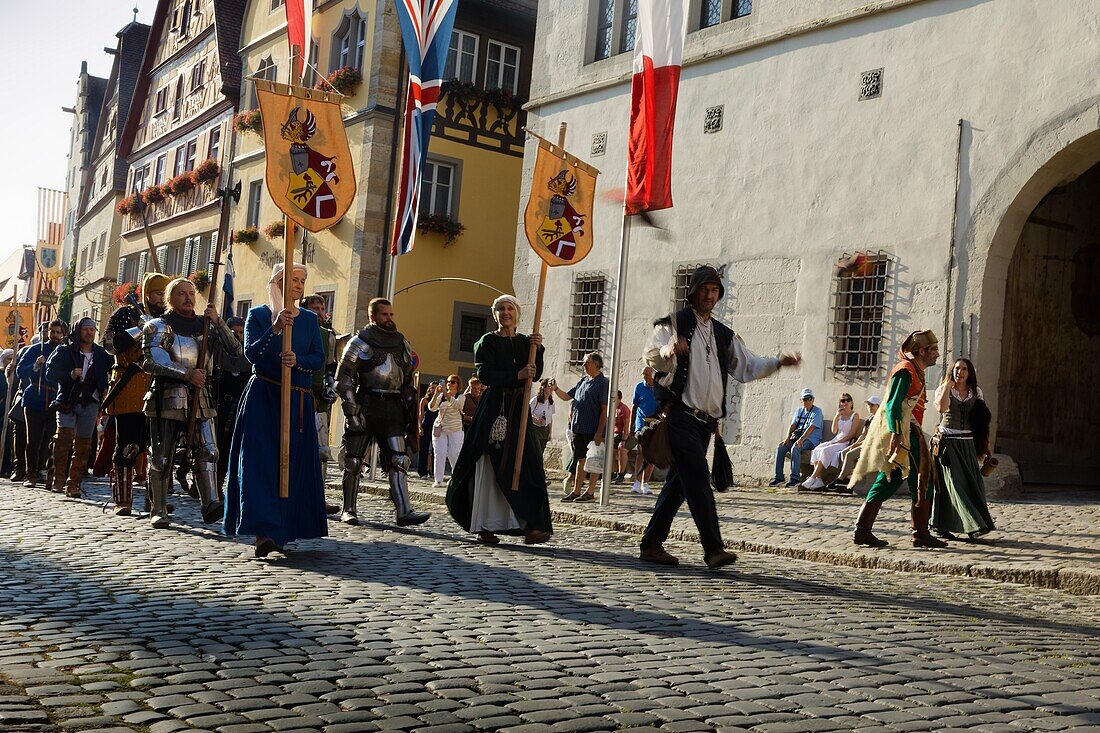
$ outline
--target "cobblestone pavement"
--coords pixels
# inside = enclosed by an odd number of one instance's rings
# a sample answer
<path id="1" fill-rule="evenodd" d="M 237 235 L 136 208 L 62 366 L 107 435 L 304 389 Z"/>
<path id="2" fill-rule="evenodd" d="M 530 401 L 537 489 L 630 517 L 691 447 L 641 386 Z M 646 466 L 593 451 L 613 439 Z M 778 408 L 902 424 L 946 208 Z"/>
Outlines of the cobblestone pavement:
<path id="1" fill-rule="evenodd" d="M 469 730 L 572 731 L 1060 730 L 1100 730 L 1100 598 L 969 578 L 838 567 L 751 553 L 721 573 L 702 569 L 696 544 L 668 543 L 686 562 L 678 569 L 653 569 L 634 560 L 634 537 L 600 528 L 559 526 L 552 544 L 530 548 L 507 539 L 495 549 L 474 543 L 440 512 L 418 530 L 397 530 L 387 501 L 364 496 L 364 527 L 330 524 L 330 538 L 301 543 L 285 557 L 254 561 L 250 545 L 225 539 L 198 522 L 194 502 L 179 499 L 175 526 L 153 531 L 145 521 L 103 513 L 98 506 L 0 482 L 0 729 L 5 731 L 90 730 L 165 733 L 189 728 L 244 733 L 271 731 Z M 92 498 L 104 500 L 105 487 L 92 486 Z"/>
<path id="2" fill-rule="evenodd" d="M 843 565 L 980 577 L 1062 590 L 1079 594 L 1100 594 L 1100 493 L 1087 491 L 1032 495 L 1015 501 L 999 501 L 990 506 L 998 531 L 977 542 L 953 542 L 944 550 L 913 549 L 909 544 L 909 496 L 891 498 L 883 507 L 875 528 L 876 534 L 892 543 L 889 548 L 875 549 L 854 546 L 851 541 L 852 529 L 863 498 L 851 495 L 798 494 L 790 490 L 746 489 L 716 494 L 724 541 L 732 549 Z M 614 485 L 611 504 L 605 508 L 596 503 L 560 503 L 560 480 L 551 485 L 551 502 L 556 521 L 603 527 L 640 535 L 647 523 L 657 495 L 632 495 L 628 485 Z M 422 503 L 442 503 L 446 488 L 433 488 L 430 481 L 415 479 L 411 483 L 415 499 Z M 685 505 L 673 526 L 674 535 L 685 541 L 697 541 L 696 530 Z M 383 495 L 388 490 L 382 483 L 366 482 L 364 490 Z"/>

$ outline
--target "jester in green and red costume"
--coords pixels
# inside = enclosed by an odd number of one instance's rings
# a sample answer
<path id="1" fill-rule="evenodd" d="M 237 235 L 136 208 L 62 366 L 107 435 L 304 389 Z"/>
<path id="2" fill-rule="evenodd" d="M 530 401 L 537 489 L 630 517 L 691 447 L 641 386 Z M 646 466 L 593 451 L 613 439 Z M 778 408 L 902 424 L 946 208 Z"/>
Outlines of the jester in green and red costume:
<path id="1" fill-rule="evenodd" d="M 928 530 L 931 502 L 926 490 L 931 459 L 921 426 L 926 400 L 925 370 L 935 364 L 939 357 L 938 339 L 931 330 L 911 332 L 900 348 L 900 360 L 891 370 L 880 418 L 872 422 L 852 478 L 852 486 L 868 475 L 875 474 L 875 480 L 858 515 L 854 537 L 854 544 L 880 548 L 888 543 L 872 534 L 872 527 L 883 501 L 893 496 L 903 483 L 908 483 L 912 505 L 912 544 L 916 547 L 943 547 L 947 544 L 933 537 Z"/>

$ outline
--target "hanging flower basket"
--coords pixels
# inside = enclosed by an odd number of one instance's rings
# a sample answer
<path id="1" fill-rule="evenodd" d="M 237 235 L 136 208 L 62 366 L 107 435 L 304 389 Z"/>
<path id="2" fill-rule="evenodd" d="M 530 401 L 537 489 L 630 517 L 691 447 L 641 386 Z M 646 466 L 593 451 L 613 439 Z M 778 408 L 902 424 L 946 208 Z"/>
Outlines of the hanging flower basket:
<path id="1" fill-rule="evenodd" d="M 137 202 L 138 194 L 135 193 L 120 200 L 116 206 L 116 210 L 118 214 L 124 216 L 133 213 L 137 211 Z"/>
<path id="2" fill-rule="evenodd" d="M 183 195 L 191 191 L 195 185 L 191 177 L 191 171 L 181 174 L 169 180 L 165 185 L 173 196 Z"/>
<path id="3" fill-rule="evenodd" d="M 233 126 L 236 131 L 243 134 L 261 134 L 263 130 L 262 117 L 259 108 L 238 113 L 233 119 Z"/>
<path id="4" fill-rule="evenodd" d="M 250 244 L 255 243 L 259 237 L 259 233 L 256 227 L 247 227 L 235 231 L 232 236 L 232 241 L 239 243 Z"/>
<path id="5" fill-rule="evenodd" d="M 201 163 L 190 173 L 190 177 L 193 183 L 197 185 L 212 182 L 216 180 L 220 174 L 221 170 L 220 166 L 216 160 L 212 159 L 207 159 Z"/>
<path id="6" fill-rule="evenodd" d="M 445 236 L 444 246 L 448 246 L 454 243 L 458 237 L 464 233 L 465 229 L 464 225 L 444 215 L 425 215 L 418 218 L 417 228 L 421 230 L 441 234 Z"/>
<path id="7" fill-rule="evenodd" d="M 263 232 L 268 239 L 282 238 L 285 233 L 285 226 L 283 220 L 277 220 L 270 223 L 264 227 Z"/>
<path id="8" fill-rule="evenodd" d="M 120 306 L 125 304 L 125 299 L 128 295 L 133 294 L 137 296 L 139 300 L 141 299 L 140 285 L 134 282 L 124 282 L 116 287 L 113 292 L 113 301 Z"/>
<path id="9" fill-rule="evenodd" d="M 160 185 L 151 185 L 144 190 L 141 194 L 141 197 L 145 204 L 152 205 L 160 202 L 165 199 L 165 194 Z"/>
<path id="10" fill-rule="evenodd" d="M 188 278 L 195 286 L 196 290 L 200 291 L 205 291 L 210 284 L 211 279 L 208 272 L 205 270 L 198 270 L 193 273 Z"/>
<path id="11" fill-rule="evenodd" d="M 335 70 L 326 77 L 327 84 L 318 84 L 316 87 L 323 90 L 334 89 L 341 94 L 348 96 L 353 95 L 363 80 L 362 74 L 357 68 L 346 66 Z"/>

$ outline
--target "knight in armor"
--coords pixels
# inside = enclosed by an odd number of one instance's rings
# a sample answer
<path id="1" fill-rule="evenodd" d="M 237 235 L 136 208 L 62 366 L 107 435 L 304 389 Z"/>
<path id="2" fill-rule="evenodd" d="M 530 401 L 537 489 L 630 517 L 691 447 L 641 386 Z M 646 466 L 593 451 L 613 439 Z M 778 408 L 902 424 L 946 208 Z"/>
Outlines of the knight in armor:
<path id="1" fill-rule="evenodd" d="M 282 286 L 284 269 L 282 263 L 275 266 L 268 284 L 269 303 L 251 309 L 245 323 L 245 353 L 252 366 L 252 374 L 245 389 L 235 425 L 225 489 L 226 494 L 224 528 L 226 535 L 255 535 L 255 555 L 261 558 L 293 541 L 327 536 L 326 508 L 315 424 L 314 401 L 311 386 L 314 372 L 322 367 L 324 358 L 321 333 L 315 313 L 292 305 L 286 308 Z M 290 379 L 288 495 L 280 497 L 281 379 L 284 368 L 289 368 Z M 307 272 L 302 264 L 293 264 L 287 294 L 291 302 L 298 302 L 304 290 Z M 289 351 L 283 348 L 283 333 L 291 327 Z"/>
<path id="2" fill-rule="evenodd" d="M 413 354 L 410 344 L 397 329 L 392 305 L 387 299 L 375 298 L 369 303 L 370 323 L 350 340 L 343 352 L 336 373 L 336 386 L 346 416 L 342 450 L 343 474 L 343 509 L 340 519 L 347 524 L 358 524 L 356 504 L 359 478 L 368 445 L 377 442 L 388 471 L 391 498 L 396 508 L 397 524 L 401 526 L 417 525 L 429 520 L 430 514 L 413 510 L 408 496 L 407 475 L 411 462 L 407 448 L 409 436 L 416 436 L 417 393 L 413 385 Z"/>
<path id="3" fill-rule="evenodd" d="M 147 273 L 142 280 L 140 304 L 135 297 L 118 308 L 108 322 L 103 344 L 107 351 L 115 355 L 115 362 L 102 407 L 115 423 L 114 446 L 111 459 L 115 472 L 113 497 L 116 515 L 129 516 L 132 510 L 132 496 L 136 461 L 148 449 L 148 421 L 144 413 L 144 398 L 151 384 L 151 376 L 142 369 L 143 351 L 141 341 L 142 325 L 164 314 L 165 308 L 165 290 L 171 278 L 158 273 Z"/>
<path id="4" fill-rule="evenodd" d="M 226 354 L 241 355 L 241 344 L 225 324 L 212 304 L 207 306 L 204 317 L 195 314 L 196 292 L 193 282 L 178 277 L 167 286 L 168 308 L 164 315 L 145 324 L 142 335 L 143 355 L 142 368 L 153 377 L 152 387 L 146 396 L 144 408 L 149 424 L 152 449 L 148 482 L 152 501 L 151 520 L 154 528 L 169 527 L 167 498 L 176 444 L 186 435 L 191 407 L 192 390 L 199 390 L 191 448 L 195 456 L 193 468 L 205 524 L 215 522 L 222 516 L 223 504 L 218 498 L 216 479 L 217 449 L 214 431 L 216 408 L 213 396 L 207 387 L 211 350 L 206 351 L 206 363 L 199 364 L 199 350 L 204 339 L 217 338 Z"/>

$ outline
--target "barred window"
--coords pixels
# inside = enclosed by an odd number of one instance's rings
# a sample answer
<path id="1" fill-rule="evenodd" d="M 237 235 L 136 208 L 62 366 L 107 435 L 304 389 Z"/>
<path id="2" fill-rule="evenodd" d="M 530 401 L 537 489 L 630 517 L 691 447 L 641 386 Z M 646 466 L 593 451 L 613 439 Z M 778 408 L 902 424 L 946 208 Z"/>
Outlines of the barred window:
<path id="1" fill-rule="evenodd" d="M 586 353 L 599 350 L 602 334 L 602 325 L 607 287 L 606 277 L 601 273 L 582 273 L 574 276 L 572 289 L 570 322 L 569 365 L 582 365 Z"/>
<path id="2" fill-rule="evenodd" d="M 633 51 L 635 43 L 637 24 L 638 0 L 625 0 L 623 8 L 623 26 L 619 52 L 622 53 Z"/>
<path id="3" fill-rule="evenodd" d="M 724 276 L 724 268 L 712 263 L 702 263 L 685 264 L 677 266 L 674 272 L 671 293 L 671 310 L 674 312 L 688 306 L 687 295 L 692 275 L 697 268 L 704 266 L 714 267 L 718 271 L 720 276 Z"/>
<path id="4" fill-rule="evenodd" d="M 889 275 L 890 259 L 886 253 L 880 251 L 875 253 L 857 252 L 853 254 L 844 254 L 836 264 L 836 271 L 833 281 L 833 316 L 830 326 L 831 350 L 834 373 L 865 374 L 876 372 L 881 366 L 883 328 L 890 281 Z"/>
<path id="5" fill-rule="evenodd" d="M 606 59 L 612 55 L 612 42 L 615 14 L 615 8 L 616 0 L 598 0 L 596 21 L 595 60 Z"/>

